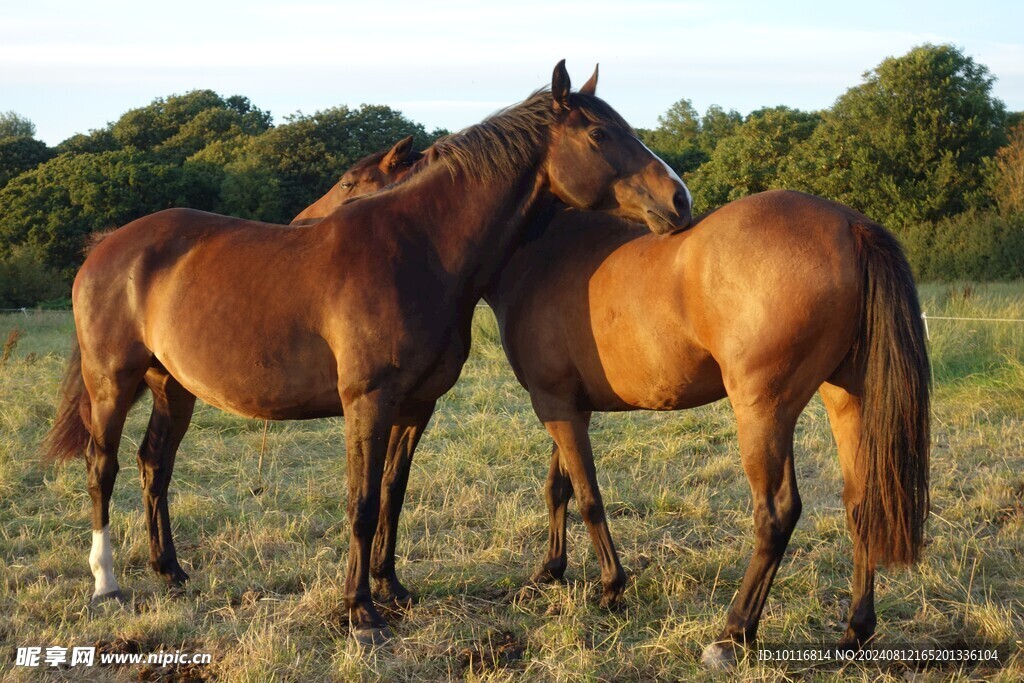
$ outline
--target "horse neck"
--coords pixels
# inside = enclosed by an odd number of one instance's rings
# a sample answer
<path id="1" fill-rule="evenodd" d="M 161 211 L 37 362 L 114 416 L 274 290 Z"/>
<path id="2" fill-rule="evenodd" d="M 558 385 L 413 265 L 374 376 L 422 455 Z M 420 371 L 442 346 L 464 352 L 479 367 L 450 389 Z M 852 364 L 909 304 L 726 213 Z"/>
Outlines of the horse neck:
<path id="1" fill-rule="evenodd" d="M 411 208 L 414 218 L 430 241 L 446 272 L 453 275 L 475 303 L 532 217 L 545 181 L 541 170 L 542 164 L 538 161 L 530 167 L 521 169 L 517 177 L 481 177 L 461 171 L 452 172 L 440 164 L 423 171 L 414 179 L 391 191 L 399 205 Z M 448 201 L 438 201 L 437 197 L 447 197 Z"/>

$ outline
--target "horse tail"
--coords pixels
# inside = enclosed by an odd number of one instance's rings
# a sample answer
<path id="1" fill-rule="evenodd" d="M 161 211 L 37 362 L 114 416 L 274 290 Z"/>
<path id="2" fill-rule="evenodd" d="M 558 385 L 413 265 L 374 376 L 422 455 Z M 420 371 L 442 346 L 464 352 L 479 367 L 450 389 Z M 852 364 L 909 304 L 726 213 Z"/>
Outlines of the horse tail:
<path id="1" fill-rule="evenodd" d="M 91 438 L 88 427 L 91 423 L 91 401 L 85 387 L 81 365 L 81 352 L 78 338 L 76 333 L 71 354 L 60 389 L 60 401 L 56 417 L 52 426 L 43 441 L 42 452 L 44 461 L 60 464 L 70 459 L 83 455 Z"/>
<path id="2" fill-rule="evenodd" d="M 918 559 L 923 537 L 923 529 L 929 510 L 930 390 L 931 378 L 919 301 L 910 266 L 897 239 L 883 228 L 868 222 L 855 222 L 853 228 L 864 278 L 863 324 L 856 347 L 864 374 L 861 437 L 856 469 L 864 489 L 864 499 L 853 511 L 855 531 L 867 550 L 870 562 L 886 565 L 910 565 Z"/>

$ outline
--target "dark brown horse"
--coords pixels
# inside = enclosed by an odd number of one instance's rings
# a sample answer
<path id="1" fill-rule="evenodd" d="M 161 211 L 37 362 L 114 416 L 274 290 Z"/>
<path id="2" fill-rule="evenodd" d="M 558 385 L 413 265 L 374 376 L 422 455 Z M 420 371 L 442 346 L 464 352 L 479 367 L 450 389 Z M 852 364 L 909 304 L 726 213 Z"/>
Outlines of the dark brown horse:
<path id="1" fill-rule="evenodd" d="M 548 192 L 574 206 L 613 210 L 666 233 L 689 225 L 689 209 L 684 189 L 614 110 L 593 94 L 597 75 L 574 95 L 562 62 L 554 70 L 552 87 L 439 144 L 440 160 L 391 190 L 343 206 L 324 220 L 308 228 L 286 228 L 188 210 L 170 210 L 144 217 L 112 233 L 92 250 L 74 281 L 73 298 L 78 343 L 64 385 L 65 399 L 46 445 L 50 457 L 61 459 L 85 453 L 92 504 L 94 599 L 120 598 L 109 539 L 109 502 L 118 467 L 117 450 L 127 410 L 147 385 L 154 395 L 153 413 L 138 455 L 153 568 L 174 585 L 186 580 L 173 546 L 166 496 L 176 450 L 188 427 L 196 398 L 239 415 L 269 419 L 300 419 L 345 414 L 349 518 L 352 526 L 344 599 L 355 636 L 362 643 L 380 642 L 391 633 L 372 602 L 369 581 L 372 543 L 381 504 L 388 510 L 402 487 L 386 488 L 381 501 L 381 481 L 388 448 L 414 448 L 438 400 L 456 381 L 468 352 L 471 321 L 476 301 Z"/>
<path id="2" fill-rule="evenodd" d="M 756 551 L 721 636 L 704 652 L 710 666 L 732 662 L 737 644 L 752 644 L 768 590 L 801 510 L 792 461 L 793 428 L 813 392 L 820 391 L 830 417 L 845 481 L 844 499 L 854 546 L 853 601 L 843 643 L 857 647 L 872 637 L 875 626 L 873 579 L 876 563 L 912 563 L 919 551 L 928 498 L 928 367 L 916 291 L 900 246 L 885 230 L 847 207 L 794 192 L 770 192 L 737 201 L 699 220 L 689 232 L 668 237 L 649 236 L 637 226 L 596 213 L 566 210 L 538 219 L 533 240 L 517 249 L 486 296 L 498 318 L 506 353 L 556 443 L 546 488 L 549 511 L 549 550 L 534 580 L 560 580 L 566 571 L 565 509 L 574 492 L 601 559 L 605 606 L 619 600 L 626 578 L 615 553 L 597 486 L 587 428 L 591 411 L 677 410 L 729 397 L 738 418 L 741 455 L 755 501 Z M 412 451 L 405 451 L 406 461 L 388 465 L 388 478 L 406 479 Z M 383 185 L 405 175 L 398 170 L 375 181 Z"/>

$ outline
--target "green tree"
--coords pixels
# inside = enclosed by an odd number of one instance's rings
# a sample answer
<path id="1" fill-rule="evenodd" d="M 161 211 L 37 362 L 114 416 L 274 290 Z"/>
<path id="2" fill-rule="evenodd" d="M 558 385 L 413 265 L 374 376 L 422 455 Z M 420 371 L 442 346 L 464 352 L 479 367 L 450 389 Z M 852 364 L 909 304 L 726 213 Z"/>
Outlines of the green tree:
<path id="1" fill-rule="evenodd" d="M 1024 214 L 1002 215 L 993 211 L 980 211 L 972 209 L 958 215 L 931 222 L 916 224 L 909 227 L 902 237 L 916 277 L 921 280 L 972 280 L 979 281 L 1018 279 L 1024 274 Z"/>
<path id="2" fill-rule="evenodd" d="M 238 96 L 224 98 L 210 90 L 195 90 L 182 95 L 159 98 L 148 106 L 128 111 L 109 130 L 121 148 L 162 151 L 177 159 L 183 159 L 215 140 L 233 137 L 240 134 L 256 135 L 270 129 L 272 121 L 270 114 L 257 108 L 246 98 Z"/>
<path id="3" fill-rule="evenodd" d="M 996 151 L 993 158 L 986 160 L 986 171 L 989 193 L 1002 215 L 1024 214 L 1024 121 L 1011 129 L 1007 144 Z"/>
<path id="4" fill-rule="evenodd" d="M 58 144 L 55 149 L 58 154 L 69 153 L 73 154 L 106 152 L 118 150 L 122 147 L 111 131 L 111 125 L 101 129 L 91 130 L 87 133 L 76 134 Z"/>
<path id="5" fill-rule="evenodd" d="M 0 138 L 13 137 L 18 137 L 33 138 L 36 133 L 36 126 L 32 121 L 20 115 L 13 111 L 0 112 Z"/>
<path id="6" fill-rule="evenodd" d="M 42 264 L 28 249 L 16 248 L 8 255 L 0 258 L 0 308 L 17 308 L 34 306 L 40 302 L 58 299 L 67 293 L 67 282 L 58 273 Z"/>
<path id="7" fill-rule="evenodd" d="M 698 146 L 710 158 L 720 140 L 732 134 L 738 126 L 742 124 L 744 119 L 740 113 L 733 109 L 727 112 L 717 105 L 711 105 L 707 110 L 701 120 L 700 131 L 698 139 Z"/>
<path id="8" fill-rule="evenodd" d="M 707 153 L 701 148 L 700 141 L 701 125 L 699 115 L 689 99 L 682 99 L 675 103 L 662 115 L 658 117 L 658 126 L 651 130 L 638 131 L 645 144 L 678 172 L 681 174 L 695 169 L 707 160 Z"/>
<path id="9" fill-rule="evenodd" d="M 925 45 L 914 48 L 902 57 L 887 59 L 865 75 L 865 82 L 842 95 L 809 140 L 797 150 L 783 177 L 784 183 L 838 200 L 892 226 L 903 226 L 950 216 L 984 202 L 983 159 L 992 155 L 1005 138 L 1005 106 L 991 95 L 993 79 L 986 68 L 951 45 Z"/>
<path id="10" fill-rule="evenodd" d="M 87 236 L 94 232 L 117 227 L 143 215 L 165 208 L 187 204 L 180 167 L 163 164 L 151 155 L 133 149 L 93 154 L 63 154 L 15 178 L 0 190 L 0 258 L 7 258 L 19 248 L 29 250 L 46 267 L 55 269 L 69 277 L 81 262 L 83 245 Z"/>
<path id="11" fill-rule="evenodd" d="M 695 210 L 701 212 L 712 209 L 746 195 L 781 186 L 780 170 L 787 162 L 792 149 L 812 135 L 820 120 L 820 115 L 781 106 L 754 111 L 739 125 L 717 142 L 709 160 L 688 177 L 688 184 L 694 195 Z"/>
<path id="12" fill-rule="evenodd" d="M 20 136 L 12 136 L 8 137 L 0 137 L 0 189 L 14 177 L 41 164 L 54 156 L 54 152 L 43 142 L 30 137 Z"/>

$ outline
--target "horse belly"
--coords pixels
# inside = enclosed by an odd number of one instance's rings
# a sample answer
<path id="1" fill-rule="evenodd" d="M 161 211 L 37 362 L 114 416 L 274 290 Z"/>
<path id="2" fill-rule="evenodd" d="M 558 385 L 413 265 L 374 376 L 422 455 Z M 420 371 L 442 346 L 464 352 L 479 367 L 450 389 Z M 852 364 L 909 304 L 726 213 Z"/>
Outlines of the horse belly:
<path id="1" fill-rule="evenodd" d="M 156 335 L 150 344 L 158 361 L 188 390 L 204 401 L 221 409 L 241 416 L 265 419 L 302 419 L 342 414 L 338 387 L 337 364 L 329 347 L 323 339 L 313 335 L 304 335 L 299 340 L 288 334 L 286 340 L 272 334 L 252 334 L 253 330 L 236 330 L 230 334 L 181 334 L 181 329 Z"/>
<path id="2" fill-rule="evenodd" d="M 591 280 L 588 301 L 590 325 L 574 342 L 587 389 L 598 409 L 676 410 L 706 404 L 724 396 L 721 370 L 711 353 L 695 334 L 680 289 L 681 277 L 664 254 L 658 259 L 646 258 L 642 261 L 648 269 L 638 271 L 633 253 L 626 249 L 606 261 Z"/>
<path id="3" fill-rule="evenodd" d="M 690 408 L 716 401 L 725 396 L 721 370 L 713 357 L 704 350 L 668 343 L 658 348 L 620 338 L 610 343 L 598 340 L 597 346 L 602 370 L 599 375 L 586 378 L 585 385 L 596 410 L 676 410 Z"/>

